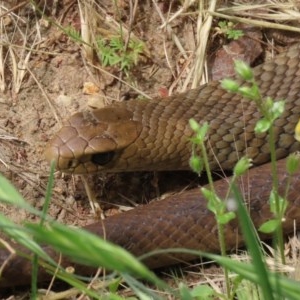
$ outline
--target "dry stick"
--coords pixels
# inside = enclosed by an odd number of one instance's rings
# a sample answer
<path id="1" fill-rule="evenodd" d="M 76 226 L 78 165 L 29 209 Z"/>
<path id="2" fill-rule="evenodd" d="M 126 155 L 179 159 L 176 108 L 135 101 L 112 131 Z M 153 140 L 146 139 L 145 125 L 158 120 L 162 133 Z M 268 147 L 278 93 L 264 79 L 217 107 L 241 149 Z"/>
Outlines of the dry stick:
<path id="1" fill-rule="evenodd" d="M 35 42 L 35 39 L 31 47 L 29 52 L 25 55 L 25 49 L 22 49 L 22 52 L 20 57 L 19 58 L 18 63 L 16 57 L 16 56 L 12 48 L 13 47 L 9 47 L 9 51 L 12 63 L 13 69 L 13 84 L 15 93 L 19 93 L 24 78 L 26 74 L 26 68 L 28 71 L 28 67 L 29 59 L 31 55 L 33 47 L 35 47 L 38 43 Z M 24 45 L 25 45 L 27 41 L 24 35 Z"/>
<path id="2" fill-rule="evenodd" d="M 105 34 L 109 34 L 111 31 L 112 30 L 114 32 L 119 32 L 120 25 L 119 24 L 116 20 L 107 15 L 106 11 L 97 3 L 98 7 L 101 12 L 107 16 L 107 19 L 109 19 L 109 22 L 105 22 L 105 26 L 106 24 L 109 28 L 110 29 L 106 30 L 103 28 L 97 28 L 97 30 L 101 32 L 101 31 L 107 33 Z M 122 28 L 123 32 L 126 36 L 127 37 L 129 33 L 128 34 L 128 30 L 124 25 Z M 131 32 L 131 37 L 135 39 L 140 41 L 140 39 L 136 36 L 135 36 L 133 32 Z"/>
<path id="3" fill-rule="evenodd" d="M 196 0 L 188 0 L 188 1 L 186 0 L 181 8 L 175 13 L 167 20 L 160 26 L 161 29 L 167 26 L 168 23 L 170 23 L 176 18 L 180 15 L 184 13 L 195 1 Z"/>
<path id="4" fill-rule="evenodd" d="M 185 51 L 178 38 L 174 33 L 170 25 L 166 24 L 166 29 L 168 33 L 172 38 L 177 47 L 181 53 L 184 57 L 186 60 L 188 57 L 188 56 Z M 159 15 L 159 16 L 164 23 L 166 23 L 166 21 L 161 11 L 156 2 L 157 1 L 152 0 L 153 3 Z"/>
<path id="5" fill-rule="evenodd" d="M 180 92 L 184 92 L 187 90 L 192 74 L 192 72 L 186 72 L 185 73 L 186 69 L 192 63 L 194 56 L 192 52 L 189 57 L 185 62 L 182 68 L 182 69 L 175 79 L 174 81 L 169 88 L 169 95 L 172 95 L 172 92 L 175 87 L 183 75 L 184 73 L 187 75 L 185 80 L 184 81 L 180 90 Z"/>
<path id="6" fill-rule="evenodd" d="M 10 246 L 10 244 L 6 241 L 1 238 L 0 240 L 0 244 L 6 248 L 10 254 L 9 254 L 7 258 L 0 267 L 0 274 L 2 274 L 5 267 L 9 264 L 11 260 L 13 260 L 16 254 L 16 252 L 14 248 Z"/>
<path id="7" fill-rule="evenodd" d="M 134 0 L 134 5 L 132 5 L 132 0 L 129 1 L 130 5 L 130 17 L 129 24 L 128 35 L 126 39 L 124 49 L 125 47 L 125 51 L 127 50 L 130 39 L 131 34 L 132 30 L 133 24 L 135 17 L 137 9 L 138 0 Z"/>
<path id="8" fill-rule="evenodd" d="M 171 35 L 172 39 L 180 52 L 185 59 L 185 60 L 190 62 L 191 58 L 191 55 L 188 55 L 185 50 L 181 44 L 179 39 L 178 38 L 174 33 L 171 27 L 168 23 L 169 23 L 169 20 L 166 20 L 163 15 L 159 7 L 156 2 L 156 1 L 153 0 L 153 3 L 156 9 L 159 16 L 163 22 L 163 23 L 164 24 L 159 27 L 161 28 L 165 27 L 168 34 Z M 172 74 L 174 78 L 176 77 L 172 69 L 166 50 L 164 46 L 166 60 L 170 70 L 171 70 Z M 177 80 L 173 82 L 169 89 L 169 95 L 171 95 L 173 90 L 178 82 L 180 78 L 181 77 L 177 77 Z M 180 90 L 183 92 L 186 90 L 186 86 Z"/>
<path id="9" fill-rule="evenodd" d="M 14 11 L 24 6 L 29 3 L 29 0 L 25 0 L 27 1 L 24 1 L 10 9 L 1 15 L 0 14 L 0 19 Z"/>
<path id="10" fill-rule="evenodd" d="M 279 21 L 289 21 L 294 20 L 298 21 L 300 14 L 295 5 L 296 4 L 292 4 L 280 3 L 278 2 L 273 4 L 269 3 L 270 4 L 263 4 L 253 5 L 255 4 L 245 5 L 245 4 L 238 6 L 225 7 L 218 9 L 218 13 L 226 13 L 230 15 L 238 15 L 246 17 L 246 18 L 251 17 L 251 19 L 255 18 L 260 19 L 266 19 L 274 21 L 274 20 Z M 266 14 L 262 11 L 267 11 Z"/>
<path id="11" fill-rule="evenodd" d="M 86 5 L 85 3 L 83 8 L 79 0 L 78 1 L 78 5 L 80 18 L 81 22 L 80 26 L 81 30 L 81 37 L 84 42 L 82 45 L 83 48 L 85 53 L 85 58 L 89 59 L 89 60 L 93 61 L 94 53 L 93 48 L 89 45 L 91 45 L 91 33 L 89 24 L 88 20 L 88 16 L 87 18 L 89 12 L 88 10 L 87 3 Z"/>
<path id="12" fill-rule="evenodd" d="M 103 211 L 96 199 L 95 193 L 93 189 L 89 184 L 86 175 L 79 175 L 84 185 L 85 191 L 87 195 L 89 202 L 91 208 L 93 213 L 97 218 L 98 219 L 103 219 L 104 217 Z"/>
<path id="13" fill-rule="evenodd" d="M 59 257 L 59 262 L 58 260 L 57 265 L 53 274 L 51 280 L 49 284 L 46 292 L 46 296 L 49 295 L 51 291 L 53 286 L 56 279 L 56 275 L 57 275 L 61 266 L 62 259 L 62 255 L 60 252 Z"/>
<path id="14" fill-rule="evenodd" d="M 5 79 L 6 75 L 5 70 L 5 63 L 6 57 L 4 54 L 4 47 L 3 43 L 0 43 L 0 89 L 3 93 L 5 91 L 6 87 Z M 4 38 L 4 28 L 3 19 L 0 19 L 0 31 L 2 38 L 3 40 Z"/>
<path id="15" fill-rule="evenodd" d="M 121 82 L 127 86 L 134 90 L 141 95 L 147 99 L 151 99 L 151 97 L 150 96 L 146 94 L 142 91 L 130 84 L 120 78 L 100 67 L 92 64 L 93 63 L 88 62 L 88 64 L 104 73 L 105 74 L 110 76 Z"/>
<path id="16" fill-rule="evenodd" d="M 97 269 L 97 271 L 90 282 L 87 286 L 88 289 L 94 289 L 95 287 L 95 282 L 98 281 L 99 277 L 103 271 L 103 270 L 101 267 Z M 85 297 L 86 295 L 83 291 L 80 296 L 79 295 L 78 300 L 82 300 L 86 299 Z M 103 282 L 105 282 L 105 279 L 103 279 Z"/>
<path id="17" fill-rule="evenodd" d="M 291 26 L 274 23 L 268 22 L 266 21 L 254 20 L 246 18 L 239 17 L 227 15 L 219 13 L 212 11 L 208 11 L 208 15 L 209 14 L 212 16 L 218 17 L 243 23 L 248 24 L 254 25 L 262 27 L 277 29 L 291 31 L 296 32 L 300 32 L 300 28 Z"/>
<path id="18" fill-rule="evenodd" d="M 206 52 L 207 45 L 213 17 L 210 13 L 215 11 L 217 3 L 217 0 L 213 0 L 210 4 L 209 10 L 207 12 L 206 18 L 202 24 L 202 19 L 199 15 L 198 22 L 197 30 L 198 46 L 195 54 L 196 56 L 195 65 L 193 75 L 194 73 L 194 78 L 192 84 L 192 88 L 195 88 L 199 86 L 203 73 L 203 72 L 205 61 L 204 57 Z"/>

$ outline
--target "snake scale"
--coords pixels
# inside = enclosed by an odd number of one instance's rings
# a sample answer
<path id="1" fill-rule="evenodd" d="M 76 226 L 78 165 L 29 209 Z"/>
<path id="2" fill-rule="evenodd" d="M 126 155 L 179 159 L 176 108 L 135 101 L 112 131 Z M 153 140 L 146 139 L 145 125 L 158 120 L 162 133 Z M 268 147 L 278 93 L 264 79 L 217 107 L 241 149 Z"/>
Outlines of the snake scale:
<path id="1" fill-rule="evenodd" d="M 80 112 L 70 117 L 58 133 L 50 141 L 45 151 L 47 160 L 55 159 L 57 169 L 70 173 L 121 172 L 151 170 L 184 170 L 189 168 L 188 163 L 191 152 L 190 138 L 193 134 L 188 124 L 189 118 L 194 118 L 200 123 L 209 122 L 210 126 L 207 142 L 211 169 L 232 169 L 238 158 L 246 154 L 253 159 L 254 168 L 239 180 L 240 188 L 243 192 L 254 224 L 258 226 L 271 217 L 269 210 L 268 200 L 271 189 L 271 168 L 268 162 L 270 154 L 266 134 L 254 135 L 254 125 L 260 117 L 254 104 L 238 95 L 234 95 L 223 90 L 219 82 L 211 82 L 205 85 L 178 95 L 150 100 L 129 100 L 90 112 Z M 171 196 L 163 201 L 156 201 L 85 227 L 84 228 L 102 237 L 104 226 L 106 238 L 123 247 L 137 256 L 156 249 L 171 248 L 183 248 L 219 251 L 216 225 L 213 214 L 206 209 L 206 203 L 197 189 Z M 287 175 L 285 171 L 285 157 L 290 153 L 300 149 L 299 143 L 294 139 L 294 130 L 300 116 L 300 45 L 295 45 L 271 61 L 254 68 L 255 77 L 263 96 L 269 96 L 275 99 L 286 99 L 285 112 L 275 123 L 276 154 L 278 161 L 279 191 L 284 192 Z M 8 262 L 3 271 L 0 285 L 4 286 L 26 284 L 30 281 L 31 267 L 30 263 L 16 256 Z M 293 231 L 294 221 L 300 226 L 300 195 L 298 191 L 300 184 L 300 171 L 293 178 L 288 198 L 290 202 L 283 227 L 286 233 Z M 192 257 L 181 254 L 174 256 L 166 255 L 154 256 L 144 262 L 153 269 L 179 261 L 189 261 Z M 233 220 L 226 228 L 226 240 L 229 251 L 242 243 L 242 237 L 239 232 L 237 221 Z M 227 189 L 228 180 L 222 179 L 215 183 L 217 193 L 223 197 Z M 88 267 L 76 265 L 76 272 L 82 274 L 90 274 L 93 270 Z M 46 251 L 57 260 L 59 255 L 49 247 L 45 246 Z M 0 263 L 6 260 L 8 254 L 4 249 L 0 251 Z M 39 280 L 47 280 L 49 275 L 40 269 Z M 65 257 L 62 264 L 66 266 L 73 264 Z"/>

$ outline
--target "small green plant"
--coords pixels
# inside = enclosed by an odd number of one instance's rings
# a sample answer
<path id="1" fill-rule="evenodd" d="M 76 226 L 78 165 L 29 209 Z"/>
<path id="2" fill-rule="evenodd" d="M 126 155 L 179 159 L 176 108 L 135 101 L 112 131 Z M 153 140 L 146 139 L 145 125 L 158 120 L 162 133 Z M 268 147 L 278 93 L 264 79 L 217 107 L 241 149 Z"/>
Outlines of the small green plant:
<path id="1" fill-rule="evenodd" d="M 245 33 L 241 30 L 237 29 L 233 28 L 236 26 L 235 25 L 234 23 L 229 21 L 230 22 L 224 21 L 219 21 L 218 24 L 217 31 L 220 33 L 225 35 L 227 37 L 225 38 L 236 40 L 243 36 L 244 34 Z"/>
<path id="2" fill-rule="evenodd" d="M 251 166 L 251 160 L 245 157 L 241 158 L 236 165 L 231 179 L 230 184 L 225 200 L 221 199 L 214 190 L 214 185 L 209 164 L 207 152 L 205 145 L 206 138 L 209 126 L 206 122 L 201 127 L 195 119 L 191 119 L 190 123 L 191 128 L 195 132 L 195 136 L 191 138 L 193 148 L 192 149 L 192 155 L 190 161 L 190 165 L 193 171 L 200 175 L 204 167 L 208 178 L 210 189 L 204 187 L 200 188 L 203 195 L 207 201 L 207 208 L 214 214 L 218 228 L 218 236 L 222 256 L 226 257 L 226 246 L 225 227 L 230 221 L 236 217 L 235 212 L 227 210 L 228 198 L 233 185 L 239 176 L 243 175 Z M 228 298 L 230 298 L 230 282 L 227 268 L 225 266 L 224 273 Z M 198 154 L 198 146 L 200 154 Z"/>
<path id="3" fill-rule="evenodd" d="M 130 39 L 127 45 L 121 35 L 116 35 L 109 38 L 97 37 L 96 40 L 95 50 L 102 65 L 105 66 L 116 66 L 126 73 L 135 65 L 137 65 L 141 55 L 144 51 L 144 43 L 138 40 L 134 39 Z M 84 42 L 79 32 L 72 26 L 69 26 L 62 29 L 70 38 L 77 42 L 84 43 Z"/>
<path id="4" fill-rule="evenodd" d="M 256 239 L 257 233 L 246 210 L 241 194 L 235 185 L 237 178 L 245 173 L 251 166 L 251 159 L 244 157 L 238 161 L 233 171 L 226 197 L 224 200 L 219 198 L 215 192 L 210 170 L 205 142 L 209 126 L 206 122 L 201 127 L 195 120 L 191 119 L 190 125 L 196 135 L 191 139 L 193 147 L 190 162 L 191 169 L 199 174 L 204 168 L 207 174 L 210 189 L 205 188 L 201 188 L 201 192 L 208 201 L 207 208 L 214 213 L 218 227 L 219 240 L 222 256 L 225 257 L 226 252 L 225 227 L 228 222 L 236 216 L 232 211 L 228 212 L 226 206 L 229 193 L 233 194 L 237 204 L 237 212 L 245 241 L 253 260 L 253 266 L 256 270 L 256 274 L 261 277 L 260 286 L 263 294 L 268 300 L 272 293 L 271 283 L 266 275 L 268 273 L 263 255 L 258 240 Z M 290 182 L 292 177 L 298 169 L 300 164 L 299 155 L 292 154 L 287 160 L 287 172 L 288 176 L 286 188 L 284 195 L 279 195 L 278 190 L 278 179 L 276 163 L 274 121 L 284 112 L 284 101 L 275 101 L 269 97 L 263 99 L 251 68 L 241 61 L 236 61 L 235 68 L 237 74 L 246 84 L 241 84 L 232 79 L 226 79 L 221 82 L 223 88 L 233 93 L 239 94 L 250 101 L 254 101 L 262 117 L 256 124 L 255 129 L 256 134 L 268 132 L 272 170 L 273 184 L 269 202 L 270 204 L 270 211 L 274 214 L 274 218 L 264 223 L 259 229 L 262 233 L 274 233 L 276 243 L 275 248 L 279 246 L 280 255 L 282 263 L 284 263 L 282 221 L 284 218 L 287 206 L 287 198 Z M 227 268 L 225 267 L 224 272 L 227 290 L 227 297 L 230 298 L 230 285 Z M 295 136 L 299 136 L 299 123 L 295 129 Z"/>
<path id="5" fill-rule="evenodd" d="M 272 166 L 273 186 L 270 198 L 270 211 L 274 214 L 274 218 L 263 225 L 260 230 L 266 233 L 276 232 L 276 239 L 278 243 L 281 259 L 284 264 L 284 257 L 282 225 L 282 220 L 284 216 L 287 205 L 287 201 L 278 194 L 278 179 L 276 161 L 275 132 L 273 126 L 275 120 L 284 112 L 284 100 L 275 101 L 269 97 L 263 99 L 258 86 L 255 81 L 253 72 L 247 64 L 241 61 L 235 61 L 235 70 L 239 77 L 247 82 L 251 86 L 240 86 L 239 83 L 231 79 L 224 79 L 222 82 L 222 86 L 228 91 L 242 95 L 245 99 L 249 99 L 250 101 L 254 101 L 262 117 L 256 124 L 254 131 L 258 134 L 268 132 L 268 136 L 269 140 L 271 161 Z"/>
<path id="6" fill-rule="evenodd" d="M 81 39 L 80 31 L 79 33 L 75 28 L 71 26 L 66 26 L 68 27 L 63 28 L 66 35 L 67 35 L 72 39 L 75 41 L 82 41 L 82 37 Z"/>
<path id="7" fill-rule="evenodd" d="M 118 66 L 122 70 L 127 71 L 133 66 L 137 64 L 140 56 L 144 49 L 144 45 L 142 42 L 131 39 L 126 47 L 125 43 L 121 36 L 113 36 L 110 40 L 106 38 L 101 37 L 97 39 L 97 44 L 98 50 L 97 52 L 102 64 L 105 66 Z"/>

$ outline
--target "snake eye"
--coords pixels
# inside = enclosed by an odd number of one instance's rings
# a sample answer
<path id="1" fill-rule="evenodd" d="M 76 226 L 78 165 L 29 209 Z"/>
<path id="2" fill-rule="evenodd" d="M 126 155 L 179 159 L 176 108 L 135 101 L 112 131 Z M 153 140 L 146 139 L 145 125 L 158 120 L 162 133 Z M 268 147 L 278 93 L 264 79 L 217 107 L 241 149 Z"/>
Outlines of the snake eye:
<path id="1" fill-rule="evenodd" d="M 112 151 L 109 152 L 99 153 L 92 155 L 91 160 L 94 164 L 102 166 L 103 165 L 105 165 L 111 161 L 114 155 L 114 152 Z"/>

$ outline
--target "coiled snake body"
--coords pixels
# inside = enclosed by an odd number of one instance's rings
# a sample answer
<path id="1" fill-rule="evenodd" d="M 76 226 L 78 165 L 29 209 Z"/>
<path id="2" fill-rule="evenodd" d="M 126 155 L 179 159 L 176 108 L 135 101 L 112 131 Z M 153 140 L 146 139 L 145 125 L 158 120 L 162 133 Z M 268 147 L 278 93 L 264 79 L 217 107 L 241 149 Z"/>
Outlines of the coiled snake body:
<path id="1" fill-rule="evenodd" d="M 145 100 L 133 100 L 114 104 L 108 107 L 88 113 L 78 113 L 71 117 L 49 143 L 46 150 L 47 160 L 55 159 L 57 168 L 64 172 L 79 173 L 132 171 L 145 170 L 170 170 L 187 169 L 191 150 L 189 139 L 193 134 L 187 121 L 192 117 L 201 123 L 208 120 L 210 127 L 207 143 L 211 168 L 232 169 L 238 158 L 246 154 L 253 159 L 253 163 L 260 166 L 252 169 L 240 181 L 240 187 L 243 191 L 254 223 L 257 226 L 271 217 L 267 200 L 272 187 L 269 160 L 269 148 L 266 135 L 254 135 L 254 125 L 260 117 L 254 104 L 237 95 L 230 94 L 222 89 L 219 82 L 213 82 L 185 93 L 163 99 Z M 197 189 L 173 196 L 107 219 L 102 223 L 90 224 L 86 229 L 103 236 L 103 223 L 107 239 L 117 243 L 136 255 L 163 248 L 186 248 L 217 252 L 219 248 L 214 216 L 206 209 L 206 204 Z M 290 153 L 300 149 L 299 143 L 294 139 L 294 130 L 300 116 L 300 45 L 295 45 L 272 61 L 266 63 L 255 68 L 255 77 L 263 95 L 278 99 L 286 99 L 285 112 L 275 123 L 276 154 L 278 160 L 279 190 L 284 191 L 286 176 L 284 158 Z M 283 227 L 286 232 L 292 232 L 294 219 L 300 225 L 300 195 L 297 190 L 300 183 L 300 172 L 293 178 L 289 196 L 290 202 Z M 11 278 L 16 285 L 16 269 L 22 268 L 22 274 L 30 273 L 30 264 L 17 256 L 3 271 L 3 278 L 0 285 L 9 285 Z M 145 261 L 152 268 L 172 264 L 178 260 L 188 260 L 192 258 L 185 255 L 167 256 L 154 256 Z M 226 227 L 226 238 L 228 248 L 233 248 L 242 240 L 235 220 Z M 227 189 L 227 180 L 221 180 L 216 183 L 216 190 L 222 197 Z M 91 271 L 88 267 L 78 266 L 76 271 L 86 273 Z M 55 259 L 57 255 L 51 248 L 45 248 Z M 18 270 L 18 276 L 20 283 L 26 282 L 26 275 L 21 278 Z M 47 275 L 42 270 L 39 279 L 46 279 Z M 3 261 L 7 254 L 2 252 L 0 257 Z M 71 263 L 65 259 L 64 265 Z"/>

